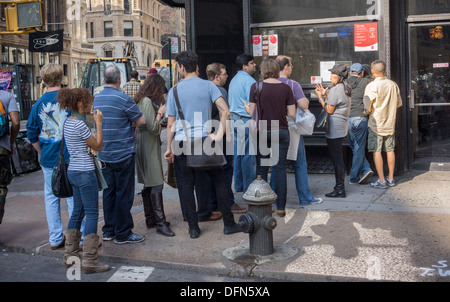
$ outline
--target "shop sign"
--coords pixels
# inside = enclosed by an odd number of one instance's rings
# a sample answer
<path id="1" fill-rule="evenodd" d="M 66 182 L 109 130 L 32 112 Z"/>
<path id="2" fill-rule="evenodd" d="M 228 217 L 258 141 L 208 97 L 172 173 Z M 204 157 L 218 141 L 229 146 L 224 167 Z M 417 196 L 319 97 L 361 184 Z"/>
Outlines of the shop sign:
<path id="1" fill-rule="evenodd" d="M 56 31 L 47 31 L 49 32 L 42 31 L 38 31 L 34 33 L 29 33 L 29 52 L 58 52 L 63 51 L 63 30 L 58 30 Z"/>
<path id="2" fill-rule="evenodd" d="M 447 68 L 449 67 L 449 63 L 434 63 L 433 66 L 433 68 Z"/>
<path id="3" fill-rule="evenodd" d="M 374 23 L 363 23 L 355 24 L 354 27 L 355 37 L 354 35 L 355 43 L 355 52 L 378 51 L 378 25 L 375 21 Z"/>

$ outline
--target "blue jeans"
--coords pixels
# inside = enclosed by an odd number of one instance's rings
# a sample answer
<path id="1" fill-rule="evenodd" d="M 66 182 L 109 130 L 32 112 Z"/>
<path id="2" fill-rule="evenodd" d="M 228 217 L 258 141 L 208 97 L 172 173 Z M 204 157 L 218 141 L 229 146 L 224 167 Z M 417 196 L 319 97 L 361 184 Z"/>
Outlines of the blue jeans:
<path id="1" fill-rule="evenodd" d="M 102 229 L 104 235 L 115 235 L 116 240 L 126 240 L 131 236 L 134 225 L 133 218 L 130 211 L 134 201 L 135 183 L 135 155 L 133 154 L 130 158 L 118 163 L 106 163 L 106 167 L 102 171 L 108 187 L 107 189 L 103 190 L 103 203 L 104 219 L 105 223 Z"/>
<path id="2" fill-rule="evenodd" d="M 60 202 L 60 198 L 54 196 L 52 191 L 51 184 L 51 180 L 53 172 L 53 168 L 42 167 L 42 171 L 44 176 L 44 183 L 45 205 L 46 216 L 48 225 L 49 233 L 49 239 L 50 245 L 54 246 L 58 245 L 62 242 L 64 238 L 63 231 L 63 227 L 61 217 Z M 69 217 L 71 217 L 73 209 L 73 197 L 69 197 L 71 198 L 66 198 L 68 209 Z"/>
<path id="3" fill-rule="evenodd" d="M 368 119 L 365 117 L 354 117 L 348 119 L 348 133 L 347 138 L 348 142 L 353 154 L 352 167 L 350 173 L 350 182 L 357 183 L 360 179 L 360 175 L 364 175 L 366 173 L 371 170 L 370 165 L 365 156 L 366 147 L 368 130 Z"/>
<path id="4" fill-rule="evenodd" d="M 299 203 L 302 205 L 307 204 L 314 200 L 314 197 L 312 193 L 309 188 L 308 181 L 308 175 L 306 155 L 303 136 L 301 136 L 298 148 L 297 160 L 292 163 L 294 171 L 296 188 L 299 199 Z"/>
<path id="5" fill-rule="evenodd" d="M 249 136 L 249 130 L 247 127 L 245 130 L 245 135 L 242 135 L 238 128 L 242 128 L 251 118 L 240 117 L 232 114 L 230 118 L 235 123 L 234 128 L 234 165 L 233 169 L 234 175 L 234 187 L 236 191 L 246 192 L 249 186 L 256 178 L 256 155 L 250 155 L 250 149 L 249 145 L 250 141 Z M 246 154 L 242 155 L 243 151 L 238 153 L 238 148 L 239 144 Z M 237 121 L 241 121 L 243 123 L 240 127 Z M 246 149 L 243 149 L 243 145 Z"/>
<path id="6" fill-rule="evenodd" d="M 277 195 L 276 205 L 278 210 L 284 210 L 286 205 L 287 191 L 287 183 L 286 160 L 288 150 L 290 142 L 290 137 L 288 129 L 274 130 L 279 132 L 279 141 L 278 146 L 272 146 L 272 139 L 271 137 L 274 131 L 270 130 L 267 131 L 267 139 L 268 147 L 272 148 L 279 148 L 278 158 L 278 162 L 272 167 L 272 171 L 270 183 L 272 189 Z M 260 175 L 263 180 L 267 181 L 268 177 L 268 173 L 269 167 L 261 165 L 261 159 L 267 159 L 271 155 L 263 155 L 260 153 L 259 142 L 258 143 L 257 168 L 257 175 Z"/>
<path id="7" fill-rule="evenodd" d="M 73 210 L 69 221 L 68 228 L 69 230 L 74 229 L 80 230 L 84 216 L 86 218 L 84 232 L 84 236 L 91 234 L 97 234 L 98 217 L 99 213 L 98 206 L 98 191 L 97 178 L 94 170 L 90 171 L 68 171 L 68 177 L 73 189 Z"/>

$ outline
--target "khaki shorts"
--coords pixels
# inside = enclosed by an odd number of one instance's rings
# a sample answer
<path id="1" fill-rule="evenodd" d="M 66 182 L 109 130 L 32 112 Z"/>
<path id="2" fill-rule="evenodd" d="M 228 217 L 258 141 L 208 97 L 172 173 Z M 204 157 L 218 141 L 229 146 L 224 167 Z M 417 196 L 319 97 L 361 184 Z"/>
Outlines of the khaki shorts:
<path id="1" fill-rule="evenodd" d="M 386 136 L 380 136 L 378 135 L 369 128 L 368 141 L 368 151 L 371 152 L 394 152 L 395 146 L 395 137 L 394 135 Z"/>

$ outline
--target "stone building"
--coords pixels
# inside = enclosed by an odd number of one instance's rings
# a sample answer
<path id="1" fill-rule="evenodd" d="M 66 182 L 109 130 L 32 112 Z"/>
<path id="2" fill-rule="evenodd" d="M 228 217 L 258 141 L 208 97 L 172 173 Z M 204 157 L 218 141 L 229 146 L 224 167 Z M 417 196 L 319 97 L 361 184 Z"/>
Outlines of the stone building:
<path id="1" fill-rule="evenodd" d="M 133 54 L 137 60 L 138 70 L 141 74 L 145 74 L 153 61 L 159 57 L 161 48 L 161 11 L 164 6 L 161 2 L 154 0 L 86 0 L 87 4 L 86 19 L 86 32 L 87 42 L 92 43 L 98 56 L 103 57 L 121 57 L 126 55 L 126 51 L 127 41 L 132 42 Z"/>

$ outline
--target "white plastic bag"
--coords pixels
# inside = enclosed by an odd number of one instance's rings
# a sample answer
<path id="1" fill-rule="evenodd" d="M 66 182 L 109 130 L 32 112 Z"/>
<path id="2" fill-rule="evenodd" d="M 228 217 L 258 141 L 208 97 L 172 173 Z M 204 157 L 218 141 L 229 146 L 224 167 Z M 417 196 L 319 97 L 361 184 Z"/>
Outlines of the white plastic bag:
<path id="1" fill-rule="evenodd" d="M 299 108 L 297 108 L 296 118 L 295 122 L 296 130 L 300 135 L 312 135 L 314 130 L 314 127 L 316 119 L 314 115 L 308 110 L 305 111 Z"/>

